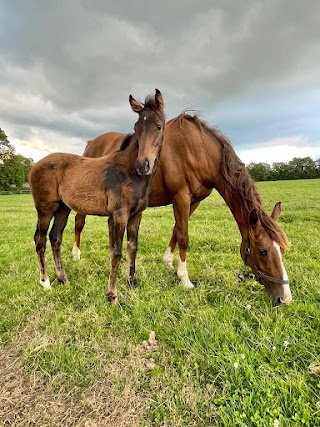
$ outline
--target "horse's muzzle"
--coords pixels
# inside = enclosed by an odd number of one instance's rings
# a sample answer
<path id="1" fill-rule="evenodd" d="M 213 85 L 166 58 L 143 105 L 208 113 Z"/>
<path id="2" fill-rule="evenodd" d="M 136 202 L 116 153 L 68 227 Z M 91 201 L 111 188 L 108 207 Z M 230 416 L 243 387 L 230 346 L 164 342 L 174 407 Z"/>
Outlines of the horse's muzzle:
<path id="1" fill-rule="evenodd" d="M 136 169 L 138 174 L 141 175 L 149 175 L 153 172 L 152 171 L 149 160 L 146 157 L 145 159 L 141 161 L 137 160 L 136 163 Z"/>

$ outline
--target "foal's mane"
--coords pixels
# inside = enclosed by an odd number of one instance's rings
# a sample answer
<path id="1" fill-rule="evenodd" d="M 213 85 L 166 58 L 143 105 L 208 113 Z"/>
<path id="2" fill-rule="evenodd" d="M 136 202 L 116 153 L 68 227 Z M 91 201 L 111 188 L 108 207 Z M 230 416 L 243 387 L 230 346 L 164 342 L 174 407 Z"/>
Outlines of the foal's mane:
<path id="1" fill-rule="evenodd" d="M 155 96 L 151 94 L 146 96 L 145 99 L 144 103 L 142 102 L 140 102 L 143 106 L 144 109 L 150 109 L 154 111 L 155 112 L 159 113 L 159 107 L 156 101 Z"/>
<path id="2" fill-rule="evenodd" d="M 118 151 L 123 151 L 129 146 L 131 142 L 134 138 L 132 138 L 136 135 L 133 133 L 128 133 L 124 138 L 121 143 L 121 145 Z"/>
<path id="3" fill-rule="evenodd" d="M 267 214 L 263 207 L 261 199 L 254 182 L 250 176 L 244 164 L 236 154 L 229 140 L 225 137 L 221 131 L 214 127 L 207 125 L 204 121 L 200 119 L 198 114 L 191 115 L 184 112 L 175 119 L 179 121 L 180 128 L 183 126 L 183 121 L 186 120 L 193 123 L 197 126 L 201 133 L 205 132 L 215 141 L 220 142 L 222 157 L 221 172 L 225 181 L 226 196 L 227 202 L 230 202 L 232 196 L 235 191 L 239 193 L 243 204 L 238 207 L 242 210 L 242 216 L 246 221 L 249 227 L 249 214 L 252 209 L 256 209 L 260 221 L 270 238 L 279 244 L 281 248 L 285 249 L 289 244 L 287 237 L 276 222 Z"/>

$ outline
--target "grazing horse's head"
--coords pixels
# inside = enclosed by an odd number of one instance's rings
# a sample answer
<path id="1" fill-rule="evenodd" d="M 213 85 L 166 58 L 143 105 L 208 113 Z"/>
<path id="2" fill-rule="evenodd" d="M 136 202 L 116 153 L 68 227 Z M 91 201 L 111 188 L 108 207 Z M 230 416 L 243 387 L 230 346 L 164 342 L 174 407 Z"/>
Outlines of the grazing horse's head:
<path id="1" fill-rule="evenodd" d="M 275 222 L 281 213 L 281 202 L 276 204 L 270 217 L 263 212 L 256 209 L 252 210 L 249 215 L 249 227 L 248 236 L 244 236 L 241 245 L 241 255 L 245 264 L 251 268 L 257 280 L 264 285 L 267 291 L 275 304 L 289 304 L 292 299 L 288 278 L 283 261 L 283 252 L 288 243 L 284 234 Z"/>
<path id="2" fill-rule="evenodd" d="M 138 156 L 136 162 L 136 168 L 139 175 L 151 175 L 153 172 L 163 144 L 163 135 L 165 124 L 165 118 L 163 108 L 163 101 L 161 93 L 157 88 L 154 97 L 147 97 L 144 104 L 142 104 L 134 99 L 130 94 L 129 101 L 133 111 L 139 114 L 139 118 L 134 127 L 134 129 L 138 137 L 139 145 Z"/>

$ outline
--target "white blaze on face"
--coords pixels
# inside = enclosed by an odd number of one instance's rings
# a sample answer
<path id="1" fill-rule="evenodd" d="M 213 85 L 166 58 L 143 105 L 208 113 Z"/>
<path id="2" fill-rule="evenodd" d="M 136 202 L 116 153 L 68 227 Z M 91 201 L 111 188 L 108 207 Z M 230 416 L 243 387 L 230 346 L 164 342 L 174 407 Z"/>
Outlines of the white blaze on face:
<path id="1" fill-rule="evenodd" d="M 292 300 L 292 296 L 289 284 L 284 284 L 283 286 L 282 284 L 283 290 L 283 298 L 281 298 L 281 302 L 284 303 L 290 303 Z M 280 248 L 279 244 L 275 242 L 273 242 L 273 244 L 276 249 L 278 253 L 281 265 L 282 271 L 282 279 L 284 280 L 288 280 L 288 276 L 285 268 L 283 262 L 282 254 Z"/>

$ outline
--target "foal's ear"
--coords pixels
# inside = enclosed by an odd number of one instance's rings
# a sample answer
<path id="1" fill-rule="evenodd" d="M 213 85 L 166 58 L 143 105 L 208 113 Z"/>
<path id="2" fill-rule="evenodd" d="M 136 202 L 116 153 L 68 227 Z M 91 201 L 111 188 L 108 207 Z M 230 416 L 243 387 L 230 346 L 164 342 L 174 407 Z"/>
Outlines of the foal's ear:
<path id="1" fill-rule="evenodd" d="M 278 202 L 274 207 L 272 213 L 271 212 L 271 217 L 274 221 L 278 221 L 277 220 L 281 212 L 281 202 Z"/>
<path id="2" fill-rule="evenodd" d="M 250 226 L 254 228 L 255 227 L 258 225 L 259 221 L 258 210 L 254 208 L 254 209 L 251 210 L 249 214 L 249 222 Z"/>
<path id="3" fill-rule="evenodd" d="M 137 113 L 140 113 L 143 109 L 143 105 L 139 102 L 134 99 L 130 93 L 129 98 L 129 102 L 133 111 Z"/>
<path id="4" fill-rule="evenodd" d="M 155 99 L 157 107 L 159 111 L 159 112 L 163 114 L 164 108 L 164 104 L 161 92 L 157 89 L 155 89 Z"/>

